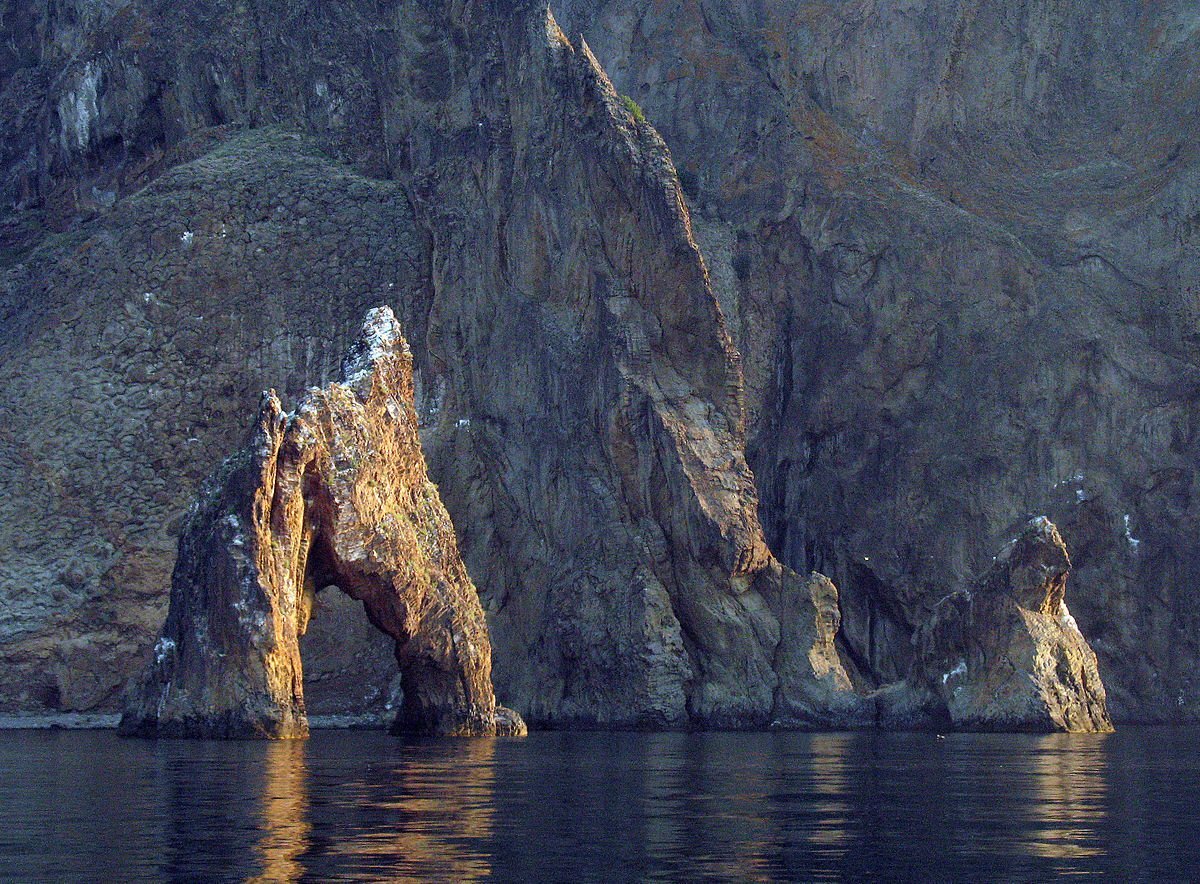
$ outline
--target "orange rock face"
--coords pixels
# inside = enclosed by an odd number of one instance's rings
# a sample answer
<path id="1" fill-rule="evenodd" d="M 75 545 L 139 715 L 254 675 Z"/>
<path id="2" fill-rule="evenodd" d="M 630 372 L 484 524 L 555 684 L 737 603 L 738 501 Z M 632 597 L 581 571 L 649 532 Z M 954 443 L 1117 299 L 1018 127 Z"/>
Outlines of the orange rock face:
<path id="1" fill-rule="evenodd" d="M 405 694 L 397 728 L 439 734 L 467 735 L 524 733 L 520 716 L 496 705 L 491 679 L 491 646 L 479 599 L 461 559 L 451 521 L 425 468 L 413 405 L 412 357 L 390 308 L 372 310 L 342 365 L 342 382 L 309 391 L 294 412 L 285 414 L 274 391 L 264 394 L 257 423 L 244 447 L 230 458 L 206 485 L 183 533 L 172 584 L 170 612 L 148 668 L 122 721 L 122 730 L 137 735 L 293 738 L 307 735 L 299 639 L 306 630 L 316 592 L 335 586 L 361 602 L 373 624 L 394 638 Z"/>

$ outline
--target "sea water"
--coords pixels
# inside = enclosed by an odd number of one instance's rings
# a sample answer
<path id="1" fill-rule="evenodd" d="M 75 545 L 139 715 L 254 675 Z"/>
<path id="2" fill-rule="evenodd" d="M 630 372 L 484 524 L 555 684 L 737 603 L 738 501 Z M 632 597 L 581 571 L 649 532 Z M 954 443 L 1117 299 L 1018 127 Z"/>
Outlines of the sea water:
<path id="1" fill-rule="evenodd" d="M 396 879 L 554 881 L 686 880 L 1039 880 L 1055 876 L 1103 874 L 1120 880 L 1197 878 L 1200 874 L 1200 729 L 1124 729 L 1112 736 L 828 733 L 535 733 L 526 739 L 403 739 L 371 731 L 318 731 L 306 742 L 127 741 L 108 731 L 0 731 L 0 880 L 389 880 Z"/>

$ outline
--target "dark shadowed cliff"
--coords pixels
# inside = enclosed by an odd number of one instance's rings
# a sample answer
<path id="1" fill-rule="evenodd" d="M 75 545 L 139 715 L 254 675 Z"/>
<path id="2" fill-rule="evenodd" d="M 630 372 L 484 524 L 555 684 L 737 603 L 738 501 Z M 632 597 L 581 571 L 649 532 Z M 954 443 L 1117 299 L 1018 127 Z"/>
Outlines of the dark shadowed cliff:
<path id="1" fill-rule="evenodd" d="M 1118 716 L 1190 716 L 1198 624 L 1192 614 L 1197 326 L 1195 25 L 1181 3 L 1080 12 L 1061 4 L 563 3 L 566 36 L 541 2 L 142 2 L 0 3 L 0 196 L 0 475 L 9 493 L 0 498 L 0 709 L 112 709 L 161 625 L 181 515 L 198 483 L 236 444 L 261 388 L 278 385 L 286 401 L 329 379 L 365 308 L 392 304 L 412 346 L 423 447 L 489 619 L 497 693 L 535 722 L 629 724 L 864 724 L 875 712 L 859 695 L 907 676 L 937 601 L 975 583 L 1031 514 L 1047 513 L 1061 526 L 1073 559 L 1072 610 L 1095 649 Z M 316 613 L 306 657 L 310 702 L 327 711 L 379 710 L 390 697 L 388 651 L 351 607 Z M 645 124 L 621 101 L 578 31 L 655 125 Z"/>
<path id="2" fill-rule="evenodd" d="M 1124 718 L 1194 718 L 1200 708 L 1196 587 L 1200 584 L 1197 405 L 1200 394 L 1200 17 L 1193 3 L 941 2 L 759 2 L 565 0 L 555 8 L 568 34 L 582 31 L 619 88 L 634 97 L 671 146 L 693 211 L 694 226 L 745 365 L 749 420 L 748 455 L 758 483 L 768 540 L 786 565 L 828 573 L 841 591 L 844 645 L 865 682 L 890 681 L 907 666 L 914 630 L 948 591 L 987 571 L 992 556 L 1028 516 L 1046 513 L 1061 527 L 1075 565 L 1071 607 L 1096 651 L 1115 714 Z"/>
<path id="3" fill-rule="evenodd" d="M 396 303 L 414 350 L 424 445 L 492 625 L 497 690 L 536 721 L 626 724 L 860 722 L 866 714 L 835 651 L 836 589 L 779 567 L 765 545 L 745 456 L 741 370 L 695 243 L 674 170 L 661 138 L 627 111 L 584 45 L 567 42 L 543 4 L 266 4 L 144 4 L 98 9 L 71 52 L 28 59 L 18 74 L 42 83 L 41 105 L 14 123 L 13 145 L 31 148 L 11 166 L 13 254 L 6 282 L 5 469 L 18 493 L 5 500 L 4 528 L 13 535 L 4 588 L 13 602 L 4 642 L 8 701 L 18 707 L 109 707 L 161 615 L 176 526 L 189 488 L 228 450 L 255 391 L 274 375 L 290 394 L 327 376 L 349 323 L 367 303 Z M 334 660 L 317 662 L 337 685 L 362 665 L 324 643 Z M 64 26 L 58 7 L 40 22 L 47 33 Z"/>

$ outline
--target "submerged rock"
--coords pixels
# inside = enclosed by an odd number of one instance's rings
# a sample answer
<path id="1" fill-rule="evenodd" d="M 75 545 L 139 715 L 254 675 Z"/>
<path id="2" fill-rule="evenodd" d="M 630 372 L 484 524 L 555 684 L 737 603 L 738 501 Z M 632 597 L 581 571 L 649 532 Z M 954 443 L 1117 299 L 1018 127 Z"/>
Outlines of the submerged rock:
<path id="1" fill-rule="evenodd" d="M 518 715 L 496 705 L 491 680 L 491 648 L 482 608 L 459 554 L 451 521 L 428 474 L 419 444 L 413 398 L 412 357 L 390 308 L 373 309 L 343 363 L 341 382 L 307 392 L 294 413 L 285 413 L 273 390 L 263 395 L 257 423 L 244 447 L 229 458 L 204 488 L 181 536 L 167 620 L 146 672 L 121 722 L 122 731 L 136 735 L 293 738 L 308 734 L 298 639 L 306 630 L 316 592 L 334 585 L 362 603 L 372 623 L 394 638 L 405 691 L 397 727 L 442 735 L 521 734 L 525 726 Z"/>
<path id="2" fill-rule="evenodd" d="M 1065 604 L 1066 581 L 1072 563 L 1057 528 L 1045 516 L 1032 520 L 998 557 L 994 565 L 974 589 L 956 592 L 941 600 L 917 636 L 918 658 L 906 689 L 893 689 L 880 694 L 881 705 L 889 710 L 883 723 L 901 723 L 928 714 L 939 724 L 963 730 L 1011 730 L 1101 732 L 1112 731 L 1105 693 L 1095 656 Z"/>

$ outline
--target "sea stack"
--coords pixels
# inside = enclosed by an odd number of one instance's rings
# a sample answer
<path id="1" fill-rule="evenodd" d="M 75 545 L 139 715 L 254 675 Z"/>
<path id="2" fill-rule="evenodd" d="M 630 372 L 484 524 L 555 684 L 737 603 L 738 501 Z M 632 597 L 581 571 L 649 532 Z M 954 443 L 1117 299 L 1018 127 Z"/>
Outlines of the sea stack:
<path id="1" fill-rule="evenodd" d="M 959 730 L 1110 732 L 1113 728 L 1095 654 L 1081 633 L 1064 600 L 1071 561 L 1058 528 L 1044 516 L 1030 520 L 1019 534 L 999 553 L 991 569 L 971 588 L 953 593 L 936 604 L 930 618 L 917 634 L 918 658 L 909 680 L 913 692 L 921 697 L 934 725 Z M 891 702 L 904 692 L 883 692 L 880 698 Z"/>
<path id="2" fill-rule="evenodd" d="M 306 630 L 316 592 L 335 586 L 361 602 L 371 623 L 393 637 L 405 693 L 396 728 L 441 735 L 524 734 L 525 726 L 519 715 L 496 704 L 491 679 L 491 644 L 479 598 L 459 554 L 452 523 L 427 472 L 419 441 L 413 398 L 412 356 L 390 308 L 372 309 L 342 364 L 342 381 L 309 390 L 293 412 L 285 412 L 274 390 L 264 393 L 256 422 L 246 443 L 204 484 L 181 536 L 167 620 L 147 668 L 126 709 L 120 728 L 131 735 L 233 738 L 303 738 L 307 733 L 299 639 Z"/>

